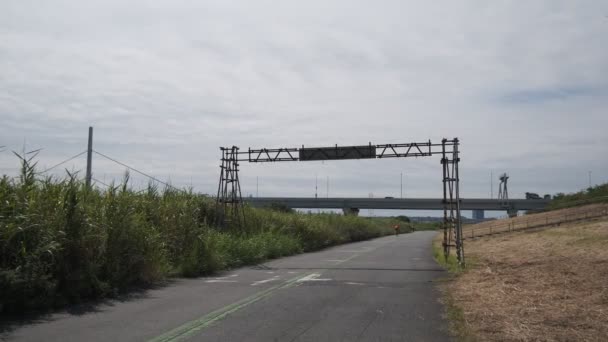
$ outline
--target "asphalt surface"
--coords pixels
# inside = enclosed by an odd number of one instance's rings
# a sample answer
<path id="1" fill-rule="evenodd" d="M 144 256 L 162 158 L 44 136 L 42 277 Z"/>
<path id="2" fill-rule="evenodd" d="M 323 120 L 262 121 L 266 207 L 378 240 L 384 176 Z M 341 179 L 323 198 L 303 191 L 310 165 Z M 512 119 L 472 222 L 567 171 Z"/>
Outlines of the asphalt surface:
<path id="1" fill-rule="evenodd" d="M 430 244 L 435 232 L 416 232 L 334 247 L 322 251 L 278 259 L 259 265 L 233 270 L 215 277 L 177 280 L 163 287 L 140 292 L 122 300 L 115 300 L 89 306 L 71 308 L 66 311 L 23 322 L 14 322 L 1 328 L 0 339 L 11 341 L 259 341 L 449 341 L 445 321 L 441 318 L 442 309 L 434 281 L 447 275 L 432 259 Z"/>

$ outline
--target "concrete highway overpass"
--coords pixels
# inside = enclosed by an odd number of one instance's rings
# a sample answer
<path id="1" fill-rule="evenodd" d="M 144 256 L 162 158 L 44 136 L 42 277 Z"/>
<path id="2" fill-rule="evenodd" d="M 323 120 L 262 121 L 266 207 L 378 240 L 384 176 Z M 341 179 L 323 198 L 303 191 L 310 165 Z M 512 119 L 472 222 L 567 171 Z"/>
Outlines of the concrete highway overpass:
<path id="1" fill-rule="evenodd" d="M 296 209 L 395 209 L 418 210 L 443 210 L 442 198 L 439 198 L 326 198 L 283 197 L 251 197 L 243 199 L 255 207 L 265 207 L 276 204 Z M 506 201 L 495 199 L 469 198 L 463 198 L 461 201 L 461 210 L 472 210 L 483 216 L 483 211 L 487 210 L 496 211 L 506 211 L 513 214 L 520 210 L 536 210 L 545 208 L 551 200 L 539 199 L 532 200 L 522 199 L 510 199 Z"/>

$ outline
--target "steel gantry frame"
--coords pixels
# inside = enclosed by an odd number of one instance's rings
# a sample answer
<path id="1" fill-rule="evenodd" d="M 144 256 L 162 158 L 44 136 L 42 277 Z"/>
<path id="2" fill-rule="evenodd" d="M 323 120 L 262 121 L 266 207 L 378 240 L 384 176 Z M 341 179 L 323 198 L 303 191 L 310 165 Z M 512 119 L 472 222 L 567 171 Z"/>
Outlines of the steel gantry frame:
<path id="1" fill-rule="evenodd" d="M 331 159 L 335 160 L 354 159 L 386 158 L 407 157 L 421 157 L 430 156 L 437 153 L 432 150 L 433 147 L 441 146 L 441 144 L 433 144 L 430 140 L 427 142 L 418 143 L 388 144 L 374 145 L 370 143 L 368 145 L 356 146 L 314 147 L 304 147 L 304 145 L 300 148 L 278 148 L 270 149 L 266 148 L 254 149 L 249 148 L 247 152 L 239 152 L 240 155 L 248 155 L 247 159 L 239 159 L 254 163 L 267 162 L 290 161 L 304 161 L 301 157 L 301 151 L 308 151 L 309 155 L 316 156 L 320 158 L 325 157 L 325 159 L 314 159 L 306 158 L 306 160 L 324 160 Z M 370 156 L 370 151 L 374 151 L 376 153 Z M 341 151 L 344 155 L 340 156 Z"/>
<path id="2" fill-rule="evenodd" d="M 460 154 L 459 147 L 460 143 L 458 138 L 442 139 L 441 143 L 432 143 L 431 141 L 396 144 L 385 144 L 375 145 L 370 143 L 366 145 L 352 146 L 314 147 L 288 148 L 263 148 L 240 151 L 238 147 L 221 147 L 222 155 L 222 161 L 216 206 L 217 219 L 221 225 L 225 225 L 229 222 L 245 222 L 242 197 L 238 175 L 240 161 L 255 163 L 290 161 L 365 159 L 424 157 L 440 155 L 443 172 L 443 202 L 444 218 L 442 227 L 444 235 L 443 247 L 446 260 L 454 247 L 459 263 L 464 264 L 464 247 L 462 241 L 462 230 L 460 206 L 459 171 Z M 231 220 L 226 218 L 230 216 Z"/>

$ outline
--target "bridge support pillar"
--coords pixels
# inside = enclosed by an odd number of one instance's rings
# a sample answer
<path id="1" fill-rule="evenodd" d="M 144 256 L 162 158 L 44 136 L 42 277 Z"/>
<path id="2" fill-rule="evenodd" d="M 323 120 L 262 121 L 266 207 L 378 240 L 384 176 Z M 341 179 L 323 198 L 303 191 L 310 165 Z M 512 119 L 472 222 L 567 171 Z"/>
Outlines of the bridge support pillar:
<path id="1" fill-rule="evenodd" d="M 507 211 L 508 216 L 511 218 L 516 217 L 518 213 L 518 210 L 514 208 L 509 208 Z"/>
<path id="2" fill-rule="evenodd" d="M 343 212 L 345 216 L 358 216 L 360 210 L 357 208 L 343 208 Z"/>
<path id="3" fill-rule="evenodd" d="M 474 209 L 476 210 L 472 210 L 472 219 L 477 220 L 482 220 L 485 218 L 485 214 L 484 210 L 480 209 Z"/>

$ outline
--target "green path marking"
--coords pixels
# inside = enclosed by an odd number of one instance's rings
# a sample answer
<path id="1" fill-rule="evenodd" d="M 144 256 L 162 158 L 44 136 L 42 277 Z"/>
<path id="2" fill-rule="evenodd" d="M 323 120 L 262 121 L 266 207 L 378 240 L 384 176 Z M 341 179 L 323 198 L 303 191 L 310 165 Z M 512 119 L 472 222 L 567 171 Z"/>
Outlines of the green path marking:
<path id="1" fill-rule="evenodd" d="M 224 318 L 230 314 L 235 312 L 270 295 L 277 290 L 291 287 L 301 279 L 309 276 L 312 274 L 308 274 L 296 277 L 289 280 L 282 284 L 267 289 L 252 295 L 244 299 L 214 311 L 199 318 L 184 324 L 168 332 L 148 341 L 150 342 L 172 342 L 182 340 L 192 336 L 201 330 Z"/>

